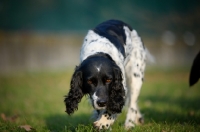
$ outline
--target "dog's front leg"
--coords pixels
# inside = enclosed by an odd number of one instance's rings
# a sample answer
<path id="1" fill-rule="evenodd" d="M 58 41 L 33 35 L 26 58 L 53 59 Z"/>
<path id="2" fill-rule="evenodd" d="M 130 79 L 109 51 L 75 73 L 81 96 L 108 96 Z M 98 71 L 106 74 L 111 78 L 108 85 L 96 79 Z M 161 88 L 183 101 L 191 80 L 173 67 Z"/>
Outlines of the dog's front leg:
<path id="1" fill-rule="evenodd" d="M 100 111 L 99 111 L 97 120 L 93 123 L 94 127 L 98 129 L 109 129 L 110 127 L 114 122 L 117 116 L 117 114 L 109 114 L 106 110 L 102 110 Z"/>
<path id="2" fill-rule="evenodd" d="M 138 69 L 134 68 L 136 69 L 133 69 L 132 74 L 129 74 L 128 87 L 129 85 L 129 91 L 127 95 L 129 100 L 128 109 L 128 110 L 125 123 L 125 128 L 128 129 L 135 126 L 136 123 L 136 125 L 143 124 L 144 120 L 142 114 L 141 114 L 139 109 L 137 105 L 137 100 L 140 93 L 140 91 L 142 84 L 142 80 L 143 76 Z"/>

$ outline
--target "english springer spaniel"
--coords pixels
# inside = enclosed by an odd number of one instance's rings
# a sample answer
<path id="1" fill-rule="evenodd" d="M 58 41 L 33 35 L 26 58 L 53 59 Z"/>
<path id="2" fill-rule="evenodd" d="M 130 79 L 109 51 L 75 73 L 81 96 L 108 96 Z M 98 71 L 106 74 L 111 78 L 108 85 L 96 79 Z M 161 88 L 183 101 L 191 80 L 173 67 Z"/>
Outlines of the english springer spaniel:
<path id="1" fill-rule="evenodd" d="M 143 123 L 143 118 L 141 114 L 137 105 L 137 101 L 143 81 L 144 75 L 145 63 L 146 55 L 145 48 L 139 36 L 136 31 L 132 29 L 129 25 L 121 21 L 117 20 L 110 20 L 102 23 L 93 29 L 89 31 L 85 38 L 81 49 L 80 56 L 80 65 L 76 67 L 75 71 L 72 77 L 70 86 L 70 90 L 64 101 L 66 106 L 66 111 L 69 115 L 74 113 L 74 111 L 78 109 L 78 104 L 81 100 L 84 95 L 89 95 L 91 101 L 93 106 L 96 119 L 93 125 L 98 129 L 108 129 L 114 122 L 117 117 L 117 115 L 121 113 L 126 99 L 128 106 L 128 110 L 125 123 L 125 128 L 129 129 L 137 124 Z"/>

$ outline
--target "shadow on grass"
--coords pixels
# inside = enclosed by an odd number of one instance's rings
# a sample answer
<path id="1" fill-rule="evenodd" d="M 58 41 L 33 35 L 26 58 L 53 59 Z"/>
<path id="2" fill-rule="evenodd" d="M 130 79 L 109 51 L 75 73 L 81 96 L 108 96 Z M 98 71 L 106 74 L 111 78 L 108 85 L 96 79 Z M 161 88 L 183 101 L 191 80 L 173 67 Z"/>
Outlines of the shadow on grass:
<path id="1" fill-rule="evenodd" d="M 163 96 L 159 95 L 151 96 L 147 96 L 140 98 L 140 102 L 145 103 L 148 99 L 151 103 L 152 104 L 149 106 L 145 106 L 141 107 L 141 111 L 144 116 L 145 120 L 145 124 L 151 123 L 155 122 L 161 124 L 165 123 L 170 125 L 183 124 L 191 124 L 192 126 L 199 125 L 200 123 L 200 96 L 192 97 L 172 97 L 167 94 Z M 77 113 L 73 115 L 69 116 L 68 115 L 63 113 L 63 114 L 52 115 L 46 118 L 46 123 L 49 130 L 53 132 L 71 131 L 75 131 L 78 126 L 80 131 L 80 125 L 88 127 L 91 127 L 92 122 L 91 119 L 91 114 Z M 124 112 L 117 120 L 121 127 L 122 127 L 126 116 L 126 112 Z"/>
<path id="2" fill-rule="evenodd" d="M 85 114 L 73 115 L 69 116 L 66 114 L 61 114 L 63 115 L 59 114 L 61 115 L 53 115 L 49 117 L 46 118 L 46 123 L 49 130 L 54 132 L 55 131 L 61 132 L 64 131 L 75 131 L 76 127 L 79 125 L 86 125 L 86 126 L 91 124 L 91 119 L 90 121 L 91 115 Z"/>
<path id="3" fill-rule="evenodd" d="M 174 99 L 169 97 L 171 96 L 149 96 L 145 99 L 149 98 L 147 99 L 152 103 L 149 107 L 145 107 L 141 109 L 142 113 L 144 114 L 147 119 L 148 122 L 152 122 L 152 120 L 156 122 L 157 123 L 162 123 L 166 122 L 169 124 L 179 123 L 184 124 L 184 123 L 193 124 L 200 124 L 200 101 L 200 97 L 196 97 L 191 99 L 185 98 L 180 98 Z M 144 102 L 145 102 L 144 98 L 139 101 Z M 160 106 L 160 108 L 158 108 L 158 103 Z M 168 107 L 165 109 L 166 105 Z"/>

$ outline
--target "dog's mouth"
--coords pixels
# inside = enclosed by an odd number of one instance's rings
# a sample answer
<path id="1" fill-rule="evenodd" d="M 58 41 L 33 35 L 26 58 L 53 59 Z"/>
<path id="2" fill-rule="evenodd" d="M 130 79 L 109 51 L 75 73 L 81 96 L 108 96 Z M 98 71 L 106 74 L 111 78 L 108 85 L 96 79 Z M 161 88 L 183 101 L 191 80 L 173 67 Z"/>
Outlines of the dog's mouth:
<path id="1" fill-rule="evenodd" d="M 90 99 L 92 104 L 94 108 L 94 109 L 99 110 L 106 109 L 107 104 L 108 100 L 105 96 L 103 97 L 97 96 L 95 92 L 91 97 L 90 95 Z"/>

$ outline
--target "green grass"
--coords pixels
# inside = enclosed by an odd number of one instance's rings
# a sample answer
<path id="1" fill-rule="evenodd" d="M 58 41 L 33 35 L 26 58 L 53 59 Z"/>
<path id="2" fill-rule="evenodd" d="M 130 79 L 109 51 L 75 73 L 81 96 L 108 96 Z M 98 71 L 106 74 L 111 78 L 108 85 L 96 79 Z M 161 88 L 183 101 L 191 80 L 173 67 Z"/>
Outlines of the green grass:
<path id="1" fill-rule="evenodd" d="M 6 119 L 0 118 L 0 131 L 5 132 L 26 131 L 18 127 L 22 125 L 30 125 L 33 129 L 33 131 L 50 132 L 66 132 L 70 131 L 83 132 L 93 131 L 91 115 L 93 109 L 88 102 L 87 97 L 83 98 L 79 106 L 79 110 L 73 115 L 69 116 L 64 112 L 65 108 L 63 100 L 69 89 L 69 83 L 73 70 L 54 73 L 50 72 L 26 73 L 22 73 L 14 75 L 0 77 L 0 115 L 6 115 Z M 166 70 L 155 69 L 146 71 L 146 75 L 144 83 L 138 103 L 145 118 L 145 124 L 141 126 L 137 126 L 129 131 L 144 132 L 195 132 L 200 131 L 200 81 L 193 87 L 189 89 L 188 83 L 189 69 L 185 68 Z M 124 109 L 123 113 L 118 118 L 111 130 L 121 132 L 125 131 L 123 125 L 126 114 Z M 17 117 L 14 119 L 9 119 L 13 116 Z"/>

